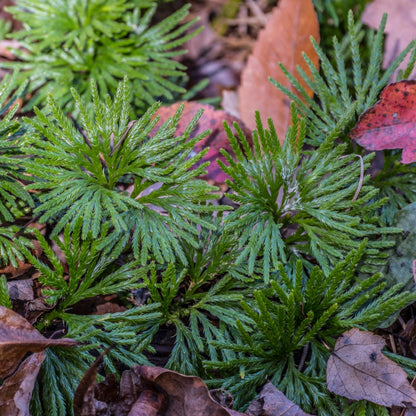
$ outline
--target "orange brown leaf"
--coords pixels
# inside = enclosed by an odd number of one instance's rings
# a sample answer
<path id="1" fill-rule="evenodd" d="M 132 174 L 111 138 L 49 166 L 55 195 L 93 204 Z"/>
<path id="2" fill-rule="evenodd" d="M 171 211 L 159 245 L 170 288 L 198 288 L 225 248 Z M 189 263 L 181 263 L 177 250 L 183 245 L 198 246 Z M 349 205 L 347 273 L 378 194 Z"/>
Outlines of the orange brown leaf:
<path id="1" fill-rule="evenodd" d="M 256 110 L 260 111 L 261 118 L 264 124 L 269 117 L 273 120 L 279 139 L 283 142 L 286 130 L 290 123 L 290 100 L 285 94 L 271 84 L 268 79 L 271 77 L 289 89 L 296 93 L 291 84 L 279 67 L 280 62 L 292 73 L 312 97 L 313 92 L 304 82 L 302 78 L 296 71 L 297 64 L 310 76 L 310 71 L 302 55 L 304 51 L 317 68 L 319 64 L 319 59 L 310 40 L 311 35 L 319 42 L 319 24 L 312 0 L 280 0 L 277 7 L 273 11 L 265 27 L 260 33 L 253 50 L 243 71 L 241 85 L 239 89 L 239 111 L 242 119 L 250 129 L 256 128 L 254 115 Z"/>

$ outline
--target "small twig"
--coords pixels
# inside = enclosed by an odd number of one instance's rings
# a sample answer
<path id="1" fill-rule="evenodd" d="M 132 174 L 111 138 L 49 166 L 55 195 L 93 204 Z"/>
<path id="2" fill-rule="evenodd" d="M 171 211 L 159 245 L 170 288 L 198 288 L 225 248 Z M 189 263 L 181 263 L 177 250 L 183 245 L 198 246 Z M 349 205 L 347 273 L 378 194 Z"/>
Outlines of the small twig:
<path id="1" fill-rule="evenodd" d="M 24 232 L 27 227 L 38 220 L 41 216 L 42 215 L 39 215 L 33 218 L 25 224 L 14 234 L 13 238 L 16 238 Z"/>
<path id="2" fill-rule="evenodd" d="M 394 338 L 392 334 L 389 334 L 389 338 L 391 347 L 394 354 L 398 353 L 397 352 L 395 343 Z"/>
<path id="3" fill-rule="evenodd" d="M 129 122 L 127 127 L 123 134 L 123 135 L 116 145 L 115 145 L 113 149 L 111 149 L 109 156 L 111 157 L 114 153 L 122 144 L 128 135 L 130 131 L 134 125 L 137 121 L 138 120 L 134 120 Z"/>
<path id="4" fill-rule="evenodd" d="M 238 19 L 242 19 L 244 21 L 239 22 L 238 25 L 238 31 L 240 34 L 244 34 L 247 35 L 248 31 L 248 24 L 250 23 L 247 23 L 248 13 L 247 7 L 243 6 L 245 7 L 240 7 L 238 14 Z"/>
<path id="5" fill-rule="evenodd" d="M 70 118 L 74 125 L 76 129 L 82 136 L 85 142 L 91 150 L 92 146 L 91 143 L 88 138 L 85 132 L 75 119 L 73 118 L 71 114 L 69 114 L 68 117 Z"/>
<path id="6" fill-rule="evenodd" d="M 399 318 L 397 318 L 401 325 L 404 331 L 406 328 L 406 324 L 402 317 L 401 316 L 400 314 L 398 317 Z"/>
<path id="7" fill-rule="evenodd" d="M 332 353 L 332 350 L 327 343 L 320 338 L 319 339 L 320 341 L 328 351 Z"/>
<path id="8" fill-rule="evenodd" d="M 302 354 L 298 367 L 298 371 L 301 372 L 305 363 L 309 349 L 309 343 L 308 343 L 304 346 Z"/>
<path id="9" fill-rule="evenodd" d="M 253 14 L 261 21 L 263 25 L 265 25 L 267 21 L 267 17 L 266 16 L 255 1 L 253 0 L 247 0 L 247 4 Z"/>

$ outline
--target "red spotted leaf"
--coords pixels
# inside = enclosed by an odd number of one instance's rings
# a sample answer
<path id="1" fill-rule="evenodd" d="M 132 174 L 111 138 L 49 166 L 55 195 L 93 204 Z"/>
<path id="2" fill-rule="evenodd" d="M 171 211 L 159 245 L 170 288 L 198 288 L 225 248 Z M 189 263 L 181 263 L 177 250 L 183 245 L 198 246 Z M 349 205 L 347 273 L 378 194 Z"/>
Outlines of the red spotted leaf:
<path id="1" fill-rule="evenodd" d="M 416 81 L 408 80 L 390 84 L 381 92 L 379 101 L 372 107 L 362 114 L 357 124 L 350 133 L 350 137 L 363 147 L 371 151 L 389 149 L 403 149 L 402 156 L 402 163 L 408 164 L 416 161 Z"/>
<path id="2" fill-rule="evenodd" d="M 199 161 L 198 165 L 209 160 L 210 164 L 207 169 L 207 174 L 202 178 L 212 181 L 217 184 L 223 183 L 228 177 L 221 169 L 217 162 L 217 158 L 225 163 L 225 159 L 220 152 L 221 148 L 225 149 L 229 154 L 233 154 L 227 135 L 224 130 L 223 125 L 224 120 L 231 126 L 235 122 L 237 122 L 250 142 L 251 140 L 251 133 L 241 120 L 221 110 L 215 110 L 213 106 L 196 102 L 184 102 L 184 109 L 180 119 L 176 133 L 177 137 L 183 134 L 187 126 L 198 110 L 202 108 L 204 112 L 197 125 L 190 137 L 192 138 L 208 129 L 211 129 L 211 134 L 204 138 L 195 145 L 194 151 L 199 152 L 208 147 L 210 148 L 207 154 Z M 167 107 L 160 107 L 156 114 L 161 117 L 156 128 L 166 121 L 170 117 L 174 116 L 178 108 L 181 103 L 176 103 Z"/>

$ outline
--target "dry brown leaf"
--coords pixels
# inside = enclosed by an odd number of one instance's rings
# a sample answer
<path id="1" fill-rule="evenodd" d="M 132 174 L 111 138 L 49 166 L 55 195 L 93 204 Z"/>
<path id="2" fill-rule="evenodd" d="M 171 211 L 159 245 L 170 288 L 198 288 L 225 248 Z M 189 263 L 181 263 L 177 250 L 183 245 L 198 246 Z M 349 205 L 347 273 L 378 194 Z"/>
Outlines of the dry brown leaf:
<path id="1" fill-rule="evenodd" d="M 378 29 L 383 13 L 388 13 L 388 17 L 385 29 L 386 36 L 385 45 L 385 49 L 382 66 L 385 70 L 406 46 L 415 38 L 416 30 L 416 3 L 412 0 L 376 0 L 367 5 L 361 17 L 362 22 L 374 29 Z M 409 57 L 407 57 L 399 68 L 403 69 L 406 67 Z M 413 72 L 410 78 L 415 79 L 416 74 Z"/>
<path id="2" fill-rule="evenodd" d="M 317 67 L 319 63 L 319 59 L 310 40 L 311 35 L 319 42 L 319 24 L 312 0 L 280 0 L 277 7 L 273 10 L 265 28 L 261 31 L 246 66 L 243 71 L 241 85 L 239 89 L 239 111 L 242 119 L 248 127 L 255 129 L 255 110 L 259 110 L 264 124 L 269 116 L 274 123 L 280 142 L 284 141 L 286 130 L 290 123 L 290 101 L 288 97 L 270 83 L 267 78 L 271 77 L 295 92 L 279 66 L 280 61 L 293 74 L 304 87 L 310 96 L 314 94 L 306 85 L 296 70 L 297 64 L 310 76 L 310 71 L 302 56 L 302 52 L 305 52 Z"/>
<path id="3" fill-rule="evenodd" d="M 213 400 L 209 393 L 208 389 L 204 382 L 199 378 L 194 376 L 186 376 L 170 370 L 159 367 L 141 366 L 135 366 L 134 370 L 140 377 L 143 383 L 152 385 L 158 391 L 162 391 L 169 399 L 168 406 L 163 416 L 223 416 L 238 415 L 238 412 L 231 413 L 226 409 Z"/>
<path id="4" fill-rule="evenodd" d="M 251 416 L 312 416 L 312 415 L 305 413 L 301 408 L 291 401 L 279 390 L 271 383 L 267 382 L 263 387 L 258 397 L 250 403 L 247 413 Z"/>
<path id="5" fill-rule="evenodd" d="M 165 401 L 166 402 L 164 394 L 150 389 L 145 389 L 140 395 L 137 401 L 136 401 L 127 416 L 158 416 L 162 410 L 166 405 Z"/>
<path id="6" fill-rule="evenodd" d="M 31 355 L 23 361 L 16 372 L 11 376 L 5 380 L 0 388 L 0 415 L 15 416 L 29 416 L 29 406 L 34 386 L 40 367 L 46 356 L 43 351 Z"/>
<path id="7" fill-rule="evenodd" d="M 15 312 L 5 307 L 0 306 L 0 378 L 4 378 L 13 372 L 27 352 L 39 352 L 44 350 L 50 346 L 54 346 L 69 347 L 78 345 L 77 341 L 68 338 L 56 339 L 46 339 L 25 319 Z"/>
<path id="8" fill-rule="evenodd" d="M 398 365 L 385 356 L 381 352 L 385 345 L 385 340 L 381 337 L 366 331 L 361 331 L 357 328 L 353 328 L 342 335 L 337 341 L 333 352 L 328 360 L 327 369 L 327 386 L 330 391 L 353 400 L 367 400 L 386 407 L 397 406 L 404 406 L 407 402 L 416 407 L 416 391 L 409 383 L 406 372 Z"/>
<path id="9" fill-rule="evenodd" d="M 33 283 L 33 279 L 24 279 L 20 280 L 15 280 L 8 283 L 8 288 L 10 299 L 14 300 L 29 301 L 34 300 Z"/>
<path id="10" fill-rule="evenodd" d="M 206 385 L 199 377 L 187 376 L 160 367 L 136 366 L 132 369 L 123 372 L 120 382 L 119 393 L 113 376 L 107 376 L 106 382 L 96 385 L 95 380 L 97 369 L 97 361 L 83 378 L 75 395 L 74 404 L 75 414 L 92 416 L 100 414 L 109 414 L 116 416 L 246 416 L 241 413 L 224 407 L 217 403 L 211 396 Z"/>
<path id="11" fill-rule="evenodd" d="M 97 357 L 92 365 L 84 375 L 80 381 L 74 395 L 73 408 L 76 415 L 82 416 L 86 416 L 95 415 L 94 390 L 95 390 L 96 380 L 99 365 L 105 353 L 104 353 Z"/>

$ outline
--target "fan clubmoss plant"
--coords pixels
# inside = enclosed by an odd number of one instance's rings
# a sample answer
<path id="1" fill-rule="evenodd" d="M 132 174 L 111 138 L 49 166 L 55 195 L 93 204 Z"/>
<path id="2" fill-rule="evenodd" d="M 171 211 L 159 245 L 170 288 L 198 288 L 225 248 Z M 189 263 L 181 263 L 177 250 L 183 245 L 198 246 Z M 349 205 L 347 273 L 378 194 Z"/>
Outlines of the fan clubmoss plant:
<path id="1" fill-rule="evenodd" d="M 298 92 L 298 96 L 271 78 L 270 82 L 284 92 L 295 104 L 299 115 L 305 119 L 307 125 L 305 142 L 317 147 L 329 137 L 346 144 L 347 154 L 354 153 L 364 154 L 363 150 L 353 143 L 347 134 L 357 121 L 359 116 L 376 102 L 380 92 L 386 85 L 405 57 L 410 54 L 408 65 L 404 71 L 399 72 L 398 79 L 407 78 L 413 70 L 416 59 L 416 48 L 414 40 L 401 52 L 385 72 L 381 68 L 383 57 L 383 38 L 387 17 L 385 13 L 376 34 L 371 33 L 367 41 L 370 56 L 363 57 L 360 51 L 360 36 L 359 27 L 355 24 L 351 10 L 348 16 L 348 32 L 342 40 L 333 37 L 333 50 L 325 51 L 312 39 L 314 47 L 320 59 L 321 72 L 305 54 L 304 58 L 311 72 L 311 77 L 298 67 L 297 71 L 314 93 L 314 99 L 310 98 L 303 87 L 289 71 L 281 65 L 282 70 Z M 374 167 L 372 182 L 380 191 L 376 199 L 388 198 L 388 204 L 383 206 L 378 221 L 382 224 L 391 224 L 396 211 L 415 200 L 416 189 L 415 185 L 416 169 L 415 164 L 404 165 L 400 163 L 400 152 L 393 150 L 383 150 L 384 160 L 382 169 Z M 346 67 L 345 56 L 352 58 L 352 67 Z"/>
<path id="2" fill-rule="evenodd" d="M 27 85 L 23 83 L 18 89 L 16 80 L 18 73 L 12 75 L 6 75 L 0 85 L 0 266 L 6 266 L 10 264 L 17 268 L 17 260 L 24 260 L 19 246 L 32 247 L 32 243 L 25 233 L 19 233 L 20 228 L 14 222 L 34 205 L 31 197 L 23 185 L 24 176 L 20 158 L 23 154 L 17 139 L 22 136 L 23 130 L 20 124 L 14 117 L 19 106 L 15 99 L 21 96 Z"/>
<path id="3" fill-rule="evenodd" d="M 364 265 L 360 271 L 367 272 L 385 261 L 382 250 L 395 244 L 384 236 L 399 231 L 399 229 L 378 227 L 373 214 L 387 201 L 383 200 L 373 201 L 379 190 L 369 184 L 370 176 L 363 173 L 370 165 L 373 154 L 358 158 L 353 154 L 345 155 L 346 145 L 334 145 L 334 137 L 330 136 L 316 149 L 310 153 L 304 152 L 303 147 L 307 126 L 304 120 L 299 121 L 293 106 L 292 109 L 292 124 L 281 146 L 273 125 L 269 121 L 269 130 L 264 130 L 257 113 L 257 129 L 253 135 L 254 146 L 252 150 L 238 125 L 238 138 L 226 127 L 231 146 L 236 156 L 236 161 L 225 150 L 221 151 L 228 161 L 228 166 L 220 162 L 222 169 L 232 178 L 227 183 L 234 192 L 229 197 L 240 205 L 225 218 L 225 229 L 235 230 L 240 236 L 238 244 L 242 250 L 236 262 L 248 259 L 249 272 L 253 271 L 256 263 L 261 259 L 266 282 L 270 275 L 270 271 L 277 268 L 279 263 L 293 262 L 300 257 L 307 264 L 309 259 L 315 259 L 320 265 L 325 274 L 329 274 L 335 265 L 352 249 L 357 248 L 365 237 L 369 238 Z"/>
<path id="4" fill-rule="evenodd" d="M 246 264 L 238 265 L 234 262 L 238 255 L 237 237 L 234 233 L 225 231 L 221 224 L 222 218 L 210 218 L 204 214 L 205 220 L 211 221 L 217 230 L 201 229 L 198 237 L 199 245 L 195 248 L 185 240 L 181 241 L 187 262 L 178 261 L 166 266 L 154 266 L 149 276 L 145 277 L 141 286 L 148 292 L 148 304 L 158 303 L 161 316 L 149 323 L 151 327 L 148 332 L 138 335 L 139 340 L 143 339 L 147 344 L 151 342 L 154 335 L 162 328 L 170 332 L 174 338 L 174 344 L 165 366 L 184 374 L 205 375 L 202 362 L 205 357 L 213 360 L 230 358 L 230 354 L 224 353 L 208 343 L 213 340 L 220 340 L 226 342 L 237 329 L 236 324 L 237 319 L 244 325 L 252 321 L 245 314 L 238 303 L 244 298 L 251 296 L 253 286 L 260 277 L 248 274 Z M 138 344 L 143 348 L 142 341 Z"/>
<path id="5" fill-rule="evenodd" d="M 198 214 L 225 208 L 208 206 L 205 201 L 217 198 L 211 191 L 218 189 L 194 178 L 204 174 L 208 161 L 191 170 L 209 149 L 192 156 L 194 146 L 207 132 L 198 135 L 192 139 L 188 139 L 202 112 L 197 113 L 182 136 L 175 137 L 175 131 L 183 106 L 179 108 L 174 117 L 153 132 L 159 118 L 153 116 L 158 107 L 154 105 L 138 120 L 129 121 L 129 83 L 126 79 L 120 84 L 113 100 L 100 101 L 96 84 L 91 82 L 92 113 L 76 91 L 72 90 L 75 102 L 80 115 L 80 129 L 76 129 L 71 119 L 67 117 L 54 99 L 49 96 L 47 113 L 36 110 L 37 118 L 25 119 L 33 128 L 25 140 L 28 152 L 34 157 L 25 161 L 26 170 L 37 179 L 29 186 L 33 189 L 42 190 L 34 214 L 40 214 L 40 221 L 54 221 L 53 235 L 57 234 L 69 223 L 73 229 L 75 223 L 82 217 L 82 239 L 90 233 L 93 239 L 98 237 L 104 224 L 109 223 L 111 233 L 101 240 L 101 248 L 119 253 L 130 243 L 136 257 L 145 265 L 150 251 L 157 262 L 174 262 L 178 256 L 186 264 L 186 259 L 178 238 L 183 238 L 196 247 L 198 246 L 196 225 L 212 228 L 212 224 L 201 218 Z M 127 181 L 130 185 L 129 189 L 124 188 Z"/>
<path id="6" fill-rule="evenodd" d="M 57 348 L 49 349 L 34 392 L 31 412 L 35 415 L 63 416 L 71 413 L 74 390 L 98 349 L 114 346 L 104 359 L 105 371 L 117 372 L 117 362 L 127 366 L 146 362 L 157 353 L 154 338 L 164 330 L 173 336 L 166 366 L 183 373 L 210 377 L 212 369 L 224 379 L 210 381 L 234 393 L 238 406 L 243 407 L 268 378 L 304 410 L 322 415 L 386 415 L 386 409 L 366 402 L 350 403 L 329 393 L 325 386 L 326 362 L 338 336 L 351 327 L 373 330 L 416 298 L 416 294 L 402 291 L 400 284 L 387 289 L 380 275 L 372 272 L 385 262 L 391 234 L 400 230 L 379 225 L 414 196 L 413 168 L 398 168 L 395 152 L 385 153 L 385 168 L 372 180 L 366 173 L 374 156 L 355 149 L 347 135 L 360 113 L 375 102 L 378 94 L 412 43 L 385 74 L 381 73 L 382 31 L 375 35 L 373 52 L 368 65 L 360 55 L 357 27 L 350 16 L 348 37 L 342 42 L 334 41 L 333 59 L 315 44 L 323 71 L 311 67 L 313 78 L 304 78 L 314 91 L 316 100 L 305 96 L 306 103 L 280 86 L 293 99 L 292 124 L 281 146 L 271 121 L 265 130 L 259 116 L 252 149 L 238 126 L 236 137 L 226 128 L 235 157 L 223 150 L 227 163 L 221 164 L 233 192 L 227 195 L 239 205 L 236 209 L 206 203 L 216 198 L 213 187 L 196 178 L 205 173 L 206 162 L 197 166 L 208 150 L 195 154 L 192 148 L 206 133 L 190 138 L 201 113 L 197 113 L 181 136 L 175 136 L 182 109 L 157 129 L 155 97 L 175 91 L 169 77 L 182 77 L 181 67 L 171 61 L 174 49 L 186 39 L 185 26 L 177 26 L 186 13 L 184 8 L 156 26 L 150 26 L 155 2 L 74 0 L 72 9 L 63 1 L 22 0 L 11 11 L 27 25 L 19 35 L 28 49 L 19 53 L 21 61 L 14 64 L 26 70 L 16 78 L 31 79 L 32 102 L 43 105 L 34 118 L 24 120 L 27 131 L 22 139 L 11 105 L 14 99 L 6 101 L 14 85 L 5 80 L 0 125 L 0 236 L 6 236 L 0 253 L 10 253 L 0 260 L 12 263 L 23 254 L 37 268 L 48 310 L 40 314 L 35 327 L 45 335 L 58 327 L 65 335 L 85 343 L 71 350 Z M 44 253 L 38 259 L 14 223 L 27 207 L 33 207 L 33 214 L 51 232 L 45 237 L 34 231 Z M 126 311 L 101 315 L 79 313 L 80 302 L 114 293 Z M 5 276 L 0 277 L 0 303 L 12 308 Z M 414 361 L 391 355 L 413 376 L 416 368 Z M 354 61 L 351 75 L 343 62 L 346 50 Z M 53 239 L 65 258 L 61 262 L 50 246 Z M 305 95 L 297 80 L 286 71 L 293 84 Z M 388 178 L 388 172 L 398 172 L 397 179 Z M 42 101 L 51 90 L 46 107 Z M 68 83 L 75 84 L 71 97 Z M 97 78 L 87 87 L 91 74 Z M 153 104 L 144 112 L 146 103 Z M 416 56 L 413 52 L 410 69 Z"/>
<path id="7" fill-rule="evenodd" d="M 64 332 L 66 336 L 77 340 L 83 344 L 71 351 L 64 348 L 54 348 L 46 350 L 46 358 L 40 370 L 39 383 L 33 396 L 32 405 L 33 415 L 63 415 L 73 414 L 72 405 L 74 391 L 83 375 L 95 359 L 91 352 L 102 348 L 113 347 L 105 357 L 104 362 L 107 371 L 117 373 L 117 363 L 122 363 L 130 367 L 138 363 L 149 364 L 141 349 L 137 348 L 135 336 L 148 328 L 149 323 L 161 317 L 157 303 L 145 306 L 129 308 L 124 312 L 97 315 L 92 308 L 90 314 L 77 314 L 77 305 L 82 301 L 96 297 L 115 294 L 129 294 L 131 290 L 139 287 L 139 282 L 147 275 L 148 267 L 140 267 L 137 261 L 120 264 L 114 256 L 104 253 L 99 247 L 100 239 L 104 238 L 108 227 L 102 227 L 98 238 L 93 238 L 90 230 L 85 239 L 81 239 L 83 224 L 81 217 L 72 228 L 69 223 L 65 228 L 62 242 L 56 237 L 55 242 L 62 251 L 67 270 L 38 230 L 33 231 L 43 250 L 44 260 L 39 259 L 26 249 L 22 249 L 29 260 L 39 272 L 39 277 L 45 301 L 50 309 L 38 317 L 35 327 L 45 334 L 57 328 Z M 3 303 L 8 294 L 2 291 L 0 297 Z"/>
<path id="8" fill-rule="evenodd" d="M 291 264 L 286 268 L 279 262 L 278 271 L 270 281 L 270 287 L 254 291 L 255 302 L 242 301 L 242 308 L 252 320 L 251 328 L 247 330 L 247 323 L 236 322 L 239 328 L 239 336 L 233 341 L 223 342 L 213 341 L 213 346 L 232 352 L 237 355 L 235 359 L 205 363 L 209 367 L 220 371 L 225 377 L 216 383 L 234 395 L 238 407 L 246 405 L 257 389 L 268 379 L 290 399 L 300 406 L 304 411 L 324 416 L 345 415 L 344 410 L 348 408 L 347 401 L 328 392 L 325 384 L 326 370 L 326 363 L 338 337 L 345 331 L 354 327 L 373 330 L 396 311 L 416 300 L 416 292 L 405 292 L 400 284 L 386 290 L 380 274 L 376 274 L 364 280 L 357 278 L 356 264 L 360 261 L 365 250 L 365 240 L 359 247 L 335 266 L 327 276 L 321 268 L 315 267 L 308 273 L 299 260 L 293 268 Z M 368 402 L 365 407 L 370 415 L 374 405 Z M 382 406 L 375 406 L 376 410 L 382 410 Z M 381 411 L 377 415 L 386 414 Z"/>
<path id="9" fill-rule="evenodd" d="M 172 58 L 185 52 L 179 48 L 187 39 L 195 34 L 185 34 L 194 21 L 182 22 L 188 14 L 189 5 L 183 7 L 165 19 L 153 25 L 151 21 L 156 12 L 157 2 L 152 0 L 139 1 L 123 0 L 75 0 L 70 2 L 59 0 L 19 0 L 14 7 L 8 8 L 14 18 L 22 22 L 24 26 L 21 31 L 11 33 L 10 37 L 21 42 L 22 49 L 16 49 L 15 53 L 19 60 L 0 64 L 4 67 L 20 69 L 19 81 L 30 79 L 29 89 L 33 96 L 25 108 L 30 109 L 34 106 L 43 106 L 50 92 L 65 111 L 75 111 L 69 88 L 74 87 L 88 102 L 90 97 L 89 81 L 92 77 L 98 82 L 100 97 L 104 98 L 107 93 L 114 94 L 118 83 L 126 74 L 129 78 L 128 85 L 132 93 L 130 97 L 133 111 L 140 114 L 157 99 L 173 100 L 173 93 L 184 93 L 185 89 L 172 79 L 186 77 L 183 65 Z"/>

